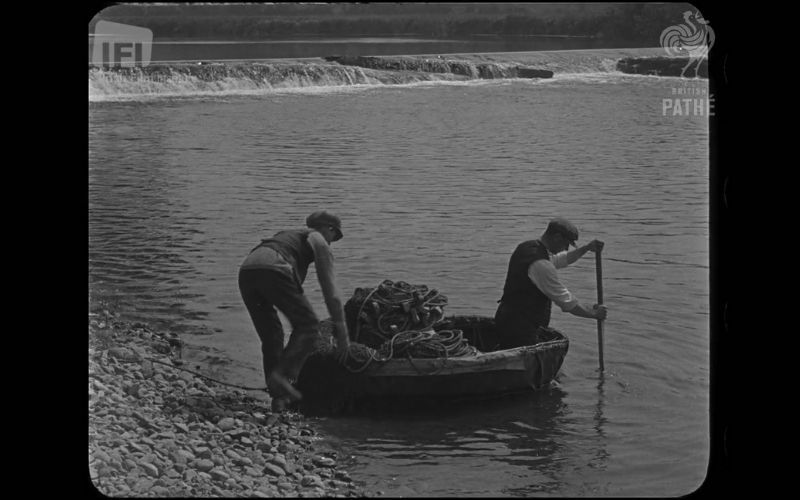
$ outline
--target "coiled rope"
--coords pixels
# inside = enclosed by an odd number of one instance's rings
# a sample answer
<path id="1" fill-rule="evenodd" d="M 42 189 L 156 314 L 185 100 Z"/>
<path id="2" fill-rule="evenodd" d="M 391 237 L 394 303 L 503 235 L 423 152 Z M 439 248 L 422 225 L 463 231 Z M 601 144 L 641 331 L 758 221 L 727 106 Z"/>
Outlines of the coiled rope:
<path id="1" fill-rule="evenodd" d="M 423 330 L 431 326 L 443 317 L 443 308 L 447 303 L 447 297 L 441 294 L 435 289 L 429 290 L 425 285 L 417 286 L 400 281 L 385 280 L 380 284 L 371 290 L 361 302 L 355 317 L 355 324 L 354 341 L 359 341 L 362 323 L 367 325 L 371 333 L 384 342 L 390 340 L 395 334 L 411 330 Z M 358 302 L 363 289 L 357 289 L 350 303 Z M 369 303 L 369 310 L 364 310 Z"/>
<path id="2" fill-rule="evenodd" d="M 349 372 L 358 373 L 363 372 L 375 361 L 382 363 L 394 358 L 405 358 L 422 375 L 434 375 L 443 369 L 450 357 L 458 357 L 476 355 L 479 351 L 473 346 L 469 345 L 461 330 L 445 330 L 437 332 L 425 331 L 410 331 L 398 332 L 376 349 L 357 343 L 352 343 L 343 365 Z M 442 364 L 437 369 L 430 373 L 425 373 L 414 364 L 414 358 L 442 358 Z"/>
<path id="3" fill-rule="evenodd" d="M 385 280 L 371 290 L 358 288 L 346 306 L 346 311 L 350 312 L 350 324 L 355 323 L 353 339 L 347 356 L 342 363 L 345 368 L 354 373 L 364 372 L 373 362 L 385 362 L 394 358 L 405 358 L 420 374 L 431 375 L 439 372 L 446 365 L 448 358 L 475 355 L 478 351 L 464 338 L 462 330 L 451 330 L 433 331 L 433 325 L 443 318 L 443 309 L 447 304 L 447 297 L 424 285 L 411 285 L 402 281 Z M 423 373 L 414 363 L 414 358 L 442 358 L 442 365 L 432 373 Z M 362 325 L 372 338 L 365 340 L 361 338 Z M 357 311 L 351 316 L 357 304 Z"/>

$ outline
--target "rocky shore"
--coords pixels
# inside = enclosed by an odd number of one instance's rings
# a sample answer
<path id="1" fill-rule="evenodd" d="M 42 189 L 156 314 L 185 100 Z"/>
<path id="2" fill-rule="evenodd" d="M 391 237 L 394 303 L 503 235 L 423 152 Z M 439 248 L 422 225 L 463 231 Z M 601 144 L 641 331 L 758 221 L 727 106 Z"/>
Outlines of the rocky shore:
<path id="1" fill-rule="evenodd" d="M 118 320 L 112 312 L 90 313 L 89 339 L 89 471 L 92 484 L 103 495 L 114 497 L 362 497 L 367 495 L 338 464 L 336 451 L 322 449 L 316 432 L 302 416 L 294 412 L 272 413 L 269 405 L 240 389 L 224 386 L 183 368 L 180 356 L 181 342 L 175 335 L 154 331 L 143 323 L 128 323 Z"/>

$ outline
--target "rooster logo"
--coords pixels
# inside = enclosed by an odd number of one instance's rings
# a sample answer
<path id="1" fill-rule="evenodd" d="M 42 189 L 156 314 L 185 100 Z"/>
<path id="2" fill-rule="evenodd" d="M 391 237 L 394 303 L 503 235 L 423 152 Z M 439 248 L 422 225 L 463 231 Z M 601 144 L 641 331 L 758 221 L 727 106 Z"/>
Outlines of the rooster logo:
<path id="1" fill-rule="evenodd" d="M 710 50 L 714 42 L 714 32 L 707 20 L 703 18 L 699 11 L 684 11 L 683 16 L 685 23 L 671 26 L 667 28 L 661 33 L 660 42 L 662 46 L 670 56 L 676 56 L 689 57 L 689 61 L 682 71 L 681 76 L 685 76 L 686 70 L 695 63 L 695 77 L 698 77 L 699 66 Z M 697 25 L 692 22 L 693 17 Z"/>

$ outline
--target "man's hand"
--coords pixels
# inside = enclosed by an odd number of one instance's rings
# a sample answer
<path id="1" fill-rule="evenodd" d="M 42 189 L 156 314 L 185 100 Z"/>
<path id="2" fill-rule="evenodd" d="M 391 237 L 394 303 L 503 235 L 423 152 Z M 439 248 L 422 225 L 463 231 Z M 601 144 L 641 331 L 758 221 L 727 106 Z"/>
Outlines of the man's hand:
<path id="1" fill-rule="evenodd" d="M 344 363 L 347 358 L 350 344 L 348 331 L 345 321 L 334 323 L 336 334 L 336 358 L 340 363 Z"/>
<path id="2" fill-rule="evenodd" d="M 607 307 L 604 305 L 596 304 L 593 306 L 593 310 L 595 317 L 595 319 L 601 320 L 605 320 L 607 316 Z"/>
<path id="3" fill-rule="evenodd" d="M 596 239 L 590 242 L 586 245 L 588 249 L 589 250 L 593 252 L 601 252 L 604 246 L 604 242 Z"/>

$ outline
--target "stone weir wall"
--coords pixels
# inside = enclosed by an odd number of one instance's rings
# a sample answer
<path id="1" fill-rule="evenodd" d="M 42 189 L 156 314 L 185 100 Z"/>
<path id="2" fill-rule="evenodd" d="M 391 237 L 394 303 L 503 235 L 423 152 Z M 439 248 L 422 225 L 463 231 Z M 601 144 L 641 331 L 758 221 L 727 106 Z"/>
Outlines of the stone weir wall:
<path id="1" fill-rule="evenodd" d="M 461 75 L 476 79 L 519 78 L 553 78 L 553 71 L 511 64 L 493 63 L 474 63 L 469 61 L 445 59 L 441 56 L 426 58 L 403 56 L 382 57 L 374 56 L 327 56 L 325 60 L 338 63 L 342 65 L 389 71 L 404 71 L 434 73 L 450 73 L 456 75 Z"/>
<path id="2" fill-rule="evenodd" d="M 617 69 L 623 73 L 662 76 L 687 77 L 697 77 L 708 78 L 708 69 L 707 58 L 704 58 L 699 61 L 695 60 L 689 66 L 690 58 L 686 57 L 681 58 L 661 57 L 652 57 L 650 58 L 623 58 L 617 62 Z"/>
<path id="3" fill-rule="evenodd" d="M 155 63 L 147 66 L 127 67 L 114 67 L 105 69 L 104 73 L 111 73 L 121 78 L 131 79 L 146 78 L 152 81 L 177 81 L 181 79 L 189 79 L 201 82 L 221 82 L 227 80 L 246 82 L 263 85 L 275 85 L 294 80 L 302 80 L 309 84 L 354 84 L 375 83 L 380 80 L 374 72 L 364 71 L 359 68 L 352 68 L 328 64 L 286 62 L 270 63 L 237 63 L 233 64 L 215 63 L 175 64 Z M 90 65 L 89 73 L 104 71 Z"/>

